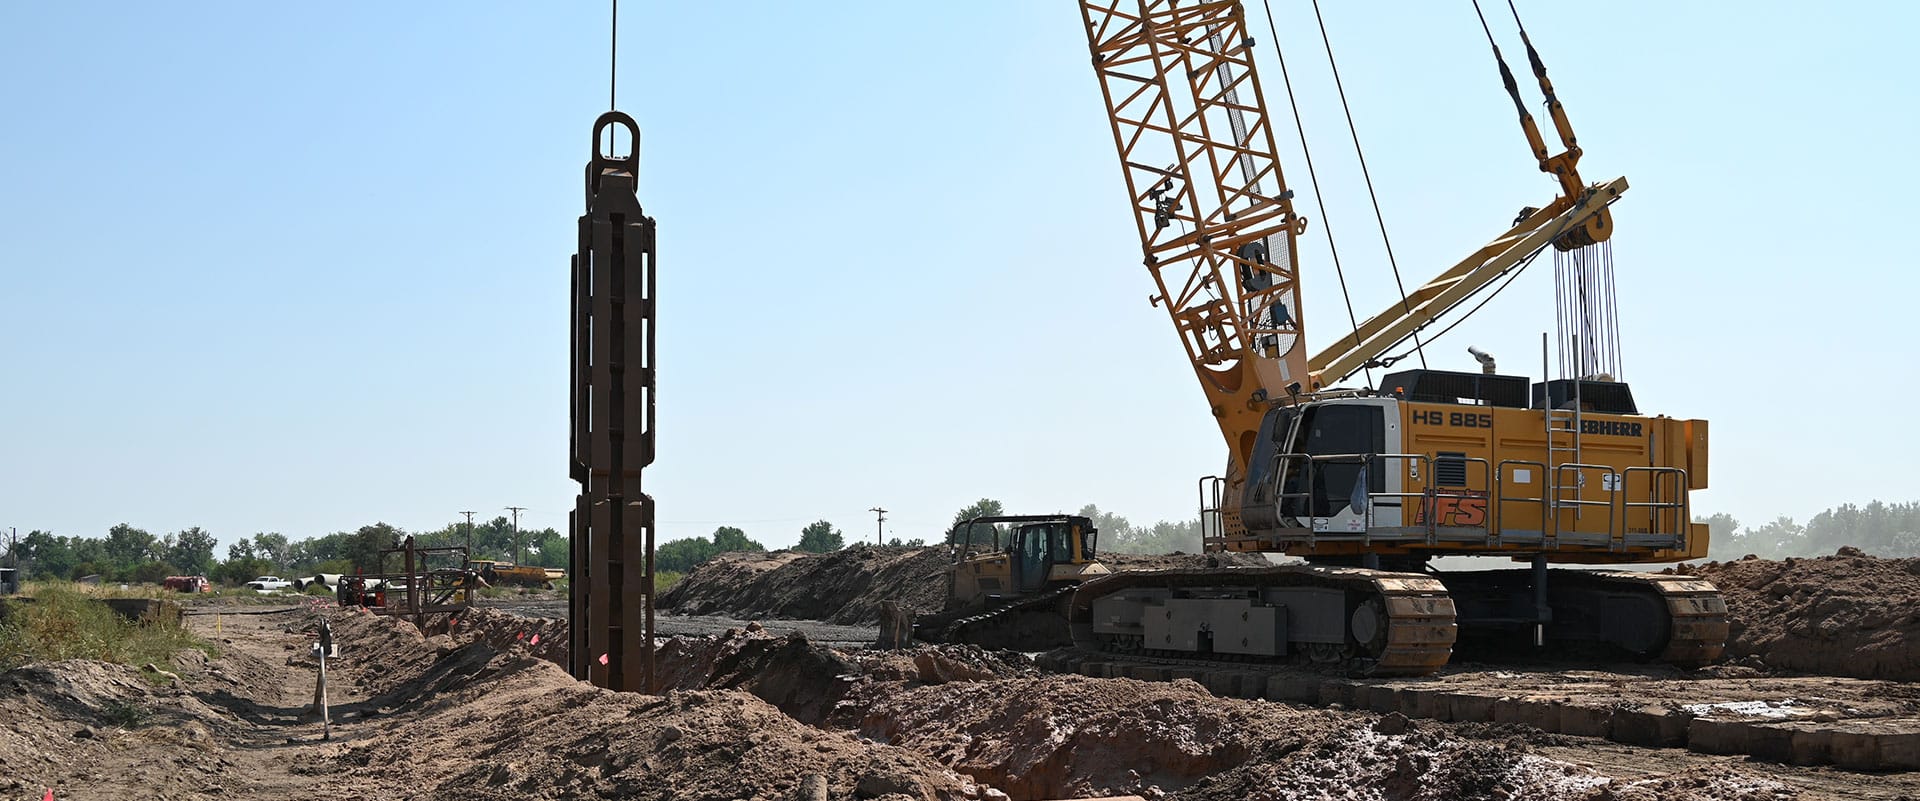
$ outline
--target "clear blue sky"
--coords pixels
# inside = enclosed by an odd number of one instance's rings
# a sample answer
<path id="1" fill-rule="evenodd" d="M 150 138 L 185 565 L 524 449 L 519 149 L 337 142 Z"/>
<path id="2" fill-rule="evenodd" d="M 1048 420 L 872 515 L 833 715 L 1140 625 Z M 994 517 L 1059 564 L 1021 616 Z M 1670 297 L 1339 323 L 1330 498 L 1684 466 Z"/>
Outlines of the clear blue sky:
<path id="1" fill-rule="evenodd" d="M 122 520 L 160 533 L 200 524 L 226 540 L 263 530 L 305 537 L 381 520 L 414 529 L 525 505 L 524 525 L 563 528 L 575 486 L 566 478 L 566 291 L 591 120 L 607 106 L 605 3 L 12 4 L 0 23 L 0 525 L 96 536 Z M 1017 512 L 1101 506 L 1143 522 L 1192 516 L 1195 477 L 1220 469 L 1224 451 L 1143 268 L 1074 4 L 1008 0 L 989 3 L 625 3 L 619 103 L 644 125 L 642 202 L 661 222 L 660 462 L 648 475 L 669 537 L 703 534 L 727 522 L 774 546 L 823 516 L 853 535 L 871 535 L 873 505 L 892 509 L 892 534 L 931 537 L 968 501 L 990 495 Z M 1615 239 L 1628 377 L 1644 410 L 1713 420 L 1713 489 L 1696 497 L 1697 511 L 1729 511 L 1749 524 L 1851 501 L 1920 499 L 1906 456 L 1920 450 L 1904 401 L 1920 393 L 1906 329 L 1920 282 L 1906 237 L 1916 215 L 1910 8 L 1897 4 L 1522 3 L 1584 146 L 1589 180 L 1629 176 Z M 1322 4 L 1403 271 L 1416 281 L 1464 256 L 1554 189 L 1531 163 L 1468 3 L 1357 2 Z M 1333 223 L 1362 314 L 1394 297 L 1306 4 L 1275 4 Z M 1494 351 L 1510 371 L 1537 372 L 1538 333 L 1553 326 L 1545 263 L 1430 351 L 1437 365 L 1471 370 L 1468 343 Z M 1339 301 L 1317 219 L 1304 265 L 1315 347 L 1337 334 Z M 1270 106 L 1285 108 L 1270 47 L 1263 57 Z M 1313 218 L 1303 162 L 1289 155 L 1288 174 Z M 1512 59 L 1521 49 L 1504 14 L 1492 17 Z"/>

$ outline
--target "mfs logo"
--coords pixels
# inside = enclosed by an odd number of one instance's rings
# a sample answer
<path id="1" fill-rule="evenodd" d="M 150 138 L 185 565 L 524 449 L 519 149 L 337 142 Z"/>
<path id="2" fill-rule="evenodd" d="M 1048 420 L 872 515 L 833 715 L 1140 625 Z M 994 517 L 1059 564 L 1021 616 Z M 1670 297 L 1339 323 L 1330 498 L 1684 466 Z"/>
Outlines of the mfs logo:
<path id="1" fill-rule="evenodd" d="M 1422 504 L 1415 524 L 1425 524 L 1431 519 L 1439 526 L 1461 526 L 1476 527 L 1486 525 L 1487 499 L 1484 494 L 1466 491 L 1462 494 L 1435 495 L 1427 497 Z"/>

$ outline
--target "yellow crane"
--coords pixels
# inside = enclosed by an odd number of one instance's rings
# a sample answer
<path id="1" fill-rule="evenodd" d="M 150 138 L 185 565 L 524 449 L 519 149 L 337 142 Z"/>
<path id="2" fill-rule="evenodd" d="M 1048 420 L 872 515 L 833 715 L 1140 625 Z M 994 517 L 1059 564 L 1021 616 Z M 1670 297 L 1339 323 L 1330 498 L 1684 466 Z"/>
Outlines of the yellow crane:
<path id="1" fill-rule="evenodd" d="M 1401 370 L 1371 389 L 1339 386 L 1362 369 L 1392 365 L 1391 352 L 1550 248 L 1570 254 L 1582 275 L 1613 230 L 1609 208 L 1628 188 L 1624 177 L 1588 185 L 1576 170 L 1582 150 L 1531 40 L 1526 51 L 1564 151 L 1551 154 L 1495 44 L 1495 57 L 1538 166 L 1558 180 L 1558 196 L 1522 211 L 1504 232 L 1309 358 L 1297 245 L 1309 229 L 1284 178 L 1243 8 L 1231 0 L 1081 0 L 1080 8 L 1154 293 L 1150 302 L 1167 309 L 1228 449 L 1225 477 L 1202 480 L 1206 549 L 1290 554 L 1308 564 L 1270 568 L 1123 573 L 1085 583 L 1074 594 L 1070 619 L 1077 644 L 1116 653 L 1344 663 L 1374 675 L 1419 675 L 1443 666 L 1460 637 L 1530 632 L 1534 645 L 1592 644 L 1688 666 L 1718 658 L 1728 630 L 1724 602 L 1713 585 L 1696 579 L 1631 572 L 1548 570 L 1550 562 L 1618 565 L 1698 558 L 1707 552 L 1706 528 L 1692 522 L 1688 493 L 1707 486 L 1707 422 L 1640 413 L 1625 383 L 1586 370 L 1592 360 L 1574 358 L 1572 375 L 1555 381 L 1499 374 L 1483 352 L 1480 371 Z M 1442 555 L 1500 556 L 1530 562 L 1526 569 L 1440 573 L 1428 563 Z M 1563 295 L 1570 304 L 1593 300 L 1583 283 Z"/>

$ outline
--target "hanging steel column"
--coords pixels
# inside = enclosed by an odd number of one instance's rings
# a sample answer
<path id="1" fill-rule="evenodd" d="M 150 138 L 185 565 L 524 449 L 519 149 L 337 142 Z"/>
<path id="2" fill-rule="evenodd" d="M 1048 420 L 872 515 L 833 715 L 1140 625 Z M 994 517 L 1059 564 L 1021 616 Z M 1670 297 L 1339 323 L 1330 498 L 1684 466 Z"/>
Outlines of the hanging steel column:
<path id="1" fill-rule="evenodd" d="M 655 220 L 644 215 L 636 196 L 639 132 L 633 118 L 612 110 L 594 122 L 593 156 L 586 170 L 587 213 L 579 218 L 579 250 L 572 263 L 571 477 L 582 485 L 570 518 L 571 555 L 569 667 L 574 676 L 613 690 L 647 692 L 653 690 L 653 578 L 654 512 L 652 499 L 642 492 L 642 469 L 654 461 L 655 325 Z M 601 152 L 608 129 L 624 129 L 630 148 L 624 157 Z"/>

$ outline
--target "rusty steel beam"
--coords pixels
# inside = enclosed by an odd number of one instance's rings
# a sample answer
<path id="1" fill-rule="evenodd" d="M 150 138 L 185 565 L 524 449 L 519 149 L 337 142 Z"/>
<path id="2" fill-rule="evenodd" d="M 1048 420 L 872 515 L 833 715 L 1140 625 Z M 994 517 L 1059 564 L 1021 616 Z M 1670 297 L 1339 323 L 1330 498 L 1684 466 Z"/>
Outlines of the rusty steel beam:
<path id="1" fill-rule="evenodd" d="M 570 671 L 576 677 L 613 690 L 647 692 L 653 690 L 654 509 L 652 499 L 642 491 L 642 469 L 654 461 L 655 326 L 655 221 L 645 215 L 636 197 L 639 131 L 632 117 L 611 110 L 594 122 L 592 157 L 586 169 L 586 213 L 579 218 L 578 251 L 572 260 L 571 370 L 571 477 L 582 485 L 570 518 Z M 602 152 L 602 139 L 624 128 L 630 147 L 625 157 Z"/>

